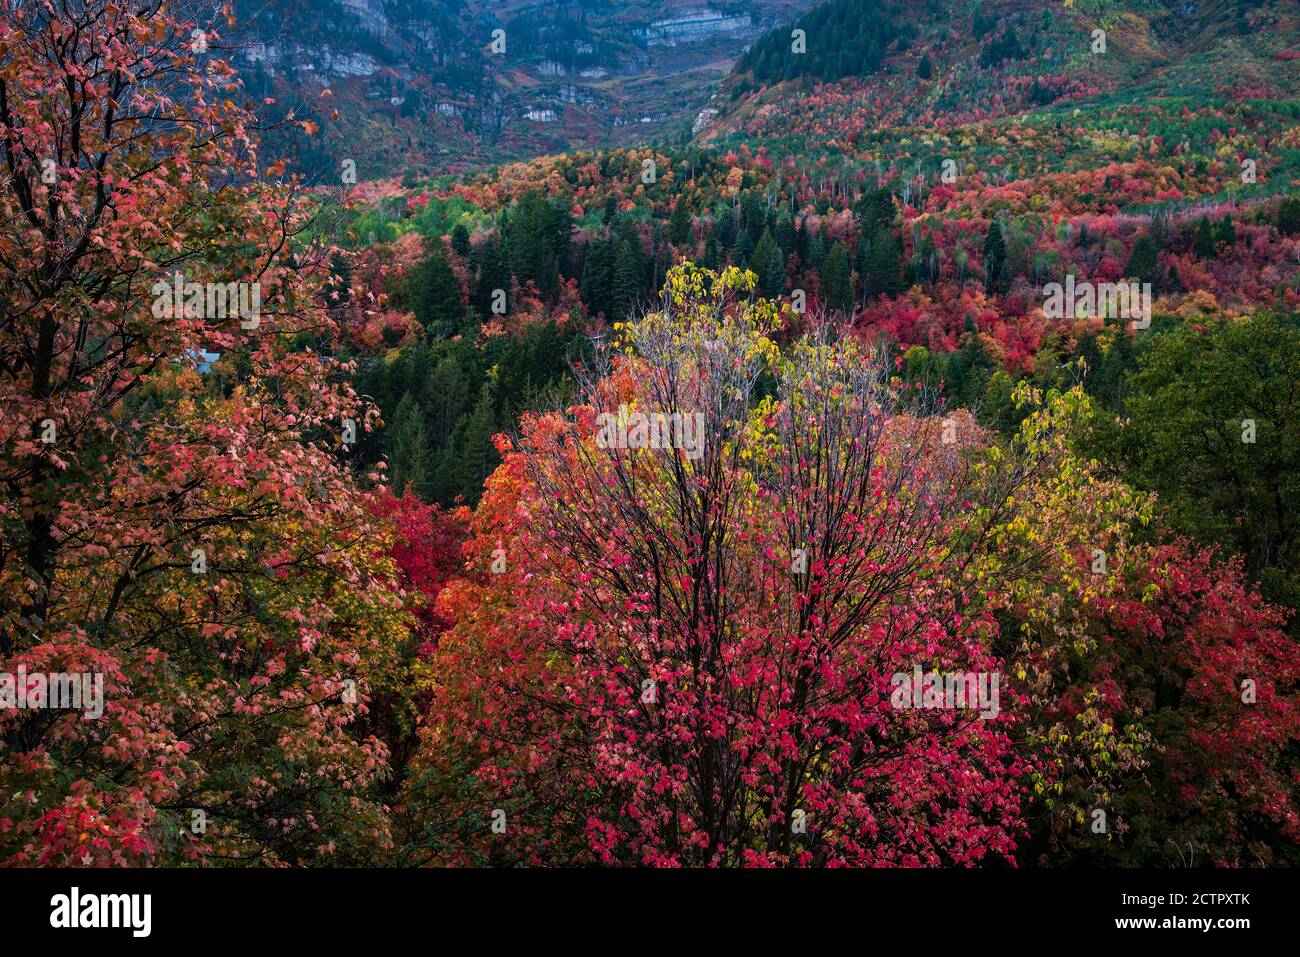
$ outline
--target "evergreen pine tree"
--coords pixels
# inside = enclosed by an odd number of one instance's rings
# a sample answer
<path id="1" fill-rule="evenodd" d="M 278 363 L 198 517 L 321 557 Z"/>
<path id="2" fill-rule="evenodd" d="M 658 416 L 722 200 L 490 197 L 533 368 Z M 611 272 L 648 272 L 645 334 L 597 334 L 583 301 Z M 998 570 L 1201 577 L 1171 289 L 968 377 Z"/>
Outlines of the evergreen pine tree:
<path id="1" fill-rule="evenodd" d="M 460 494 L 460 451 L 464 445 L 464 434 L 470 417 L 468 412 L 461 416 L 453 430 L 451 438 L 446 448 L 434 454 L 432 471 L 432 500 L 446 506 L 451 506 Z"/>
<path id="2" fill-rule="evenodd" d="M 1162 287 L 1164 291 L 1174 293 L 1180 293 L 1186 291 L 1175 267 L 1171 264 L 1167 272 L 1165 281 Z"/>
<path id="3" fill-rule="evenodd" d="M 1142 235 L 1135 242 L 1129 258 L 1124 268 L 1124 276 L 1145 283 L 1150 283 L 1153 289 L 1158 290 L 1161 284 L 1158 263 L 1157 246 L 1150 235 Z"/>
<path id="4" fill-rule="evenodd" d="M 428 484 L 431 458 L 424 426 L 423 410 L 410 391 L 404 394 L 395 414 L 389 462 L 391 484 L 394 491 L 399 495 L 409 486 L 413 487 L 418 495 L 427 495 L 431 492 Z"/>
<path id="5" fill-rule="evenodd" d="M 987 291 L 994 292 L 1006 291 L 1008 279 L 1006 256 L 1006 247 L 1001 227 L 997 220 L 989 223 L 984 243 L 983 252 L 985 271 L 985 287 Z"/>
<path id="6" fill-rule="evenodd" d="M 497 457 L 491 438 L 497 430 L 494 403 L 486 381 L 481 389 L 473 410 L 467 421 L 461 439 L 457 477 L 457 491 L 471 504 L 476 503 L 482 491 L 483 483 L 496 465 Z"/>
<path id="7" fill-rule="evenodd" d="M 448 446 L 456 422 L 467 404 L 469 385 L 458 363 L 449 355 L 440 360 L 428 377 L 426 389 L 426 400 L 428 412 L 429 437 L 433 448 L 440 451 Z"/>
<path id="8" fill-rule="evenodd" d="M 680 247 L 687 245 L 691 238 L 691 216 L 688 204 L 684 196 L 680 196 L 675 205 L 669 223 L 669 241 L 674 245 Z"/>
<path id="9" fill-rule="evenodd" d="M 715 270 L 719 268 L 720 262 L 720 253 L 716 239 L 710 237 L 705 244 L 705 248 L 700 264 L 705 268 Z"/>
<path id="10" fill-rule="evenodd" d="M 612 320 L 612 294 L 615 266 L 615 246 L 611 240 L 595 236 L 589 245 L 580 282 L 580 296 L 591 315 L 604 314 L 607 320 Z"/>
<path id="11" fill-rule="evenodd" d="M 508 293 L 511 287 L 511 277 L 499 241 L 488 241 L 483 244 L 480 251 L 480 267 L 475 298 L 475 306 L 480 317 L 485 320 L 491 319 L 493 315 L 491 311 L 495 293 L 498 289 Z"/>
<path id="12" fill-rule="evenodd" d="M 853 313 L 854 293 L 848 253 L 842 244 L 836 243 L 826 256 L 820 272 L 822 291 L 829 309 L 846 313 Z"/>
<path id="13" fill-rule="evenodd" d="M 799 250 L 799 240 L 791 216 L 782 216 L 777 222 L 776 230 L 773 235 L 776 242 L 783 254 L 788 255 Z"/>
<path id="14" fill-rule="evenodd" d="M 891 192 L 886 188 L 875 188 L 864 192 L 854 206 L 854 215 L 858 222 L 859 236 L 868 239 L 873 236 L 876 230 L 881 227 L 890 228 L 894 225 L 897 216 Z"/>
<path id="15" fill-rule="evenodd" d="M 763 275 L 762 293 L 769 299 L 774 299 L 784 294 L 787 278 L 782 250 L 778 244 L 773 243 L 767 254 Z"/>
<path id="16" fill-rule="evenodd" d="M 770 230 L 764 229 L 750 256 L 750 267 L 758 277 L 758 284 L 760 292 L 765 292 L 767 285 L 766 271 L 770 262 L 771 254 L 776 245 Z"/>
<path id="17" fill-rule="evenodd" d="M 407 302 L 428 335 L 437 338 L 449 337 L 459 331 L 464 318 L 464 310 L 459 282 L 441 250 L 434 250 L 410 272 L 407 287 Z"/>
<path id="18" fill-rule="evenodd" d="M 1300 197 L 1292 197 L 1283 200 L 1279 206 L 1277 217 L 1277 225 L 1280 233 L 1288 236 L 1300 234 Z"/>
<path id="19" fill-rule="evenodd" d="M 459 255 L 464 258 L 468 257 L 472 250 L 468 228 L 463 223 L 458 223 L 453 229 L 451 235 L 451 245 L 454 251 Z"/>
<path id="20" fill-rule="evenodd" d="M 1236 233 L 1234 224 L 1230 216 L 1226 215 L 1217 222 L 1214 232 L 1214 238 L 1216 247 L 1230 247 L 1236 243 Z"/>
<path id="21" fill-rule="evenodd" d="M 826 254 L 826 243 L 820 230 L 815 230 L 810 232 L 808 240 L 808 246 L 806 262 L 807 267 L 813 269 L 820 269 L 824 262 Z"/>
<path id="22" fill-rule="evenodd" d="M 732 263 L 742 269 L 750 268 L 754 249 L 754 243 L 747 230 L 740 230 L 734 247 L 732 251 Z"/>
<path id="23" fill-rule="evenodd" d="M 729 249 L 735 241 L 736 224 L 734 211 L 730 205 L 726 205 L 716 219 L 713 228 L 713 236 L 717 241 L 720 248 Z"/>
<path id="24" fill-rule="evenodd" d="M 1207 216 L 1203 215 L 1198 223 L 1193 244 L 1193 252 L 1198 259 L 1208 259 L 1213 257 L 1215 252 L 1215 242 L 1213 228 Z"/>
<path id="25" fill-rule="evenodd" d="M 869 296 L 876 297 L 896 294 L 900 289 L 899 271 L 900 266 L 898 245 L 891 232 L 883 226 L 878 226 L 872 236 L 865 264 L 866 277 L 865 282 Z"/>
<path id="26" fill-rule="evenodd" d="M 642 257 L 639 242 L 633 237 L 627 237 L 619 240 L 613 276 L 611 299 L 611 312 L 606 318 L 611 322 L 624 322 L 641 298 Z"/>

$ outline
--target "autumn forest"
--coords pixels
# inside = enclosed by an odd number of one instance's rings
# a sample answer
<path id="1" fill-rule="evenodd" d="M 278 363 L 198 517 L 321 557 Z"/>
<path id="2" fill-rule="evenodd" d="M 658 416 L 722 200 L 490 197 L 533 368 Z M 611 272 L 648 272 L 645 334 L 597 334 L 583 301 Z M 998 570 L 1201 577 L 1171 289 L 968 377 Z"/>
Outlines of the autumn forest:
<path id="1" fill-rule="evenodd" d="M 478 3 L 434 5 L 474 43 L 476 97 L 499 111 L 500 158 L 455 162 L 455 136 L 483 135 L 480 114 L 369 53 L 393 98 L 361 95 L 361 66 L 299 83 L 244 32 L 243 7 L 150 0 L 0 0 L 0 864 L 13 867 L 1283 867 L 1300 865 L 1300 12 L 1286 1 L 824 0 L 753 13 L 746 3 L 648 13 L 636 56 L 688 56 L 693 30 L 743 34 L 705 102 L 657 123 L 653 137 L 529 154 L 528 71 L 632 70 L 602 46 L 609 4 L 574 2 L 484 13 Z M 365 109 L 407 138 L 380 166 L 349 148 Z M 345 21 L 373 7 L 395 24 L 403 3 L 323 3 Z M 420 126 L 450 139 L 451 159 L 401 131 Z"/>

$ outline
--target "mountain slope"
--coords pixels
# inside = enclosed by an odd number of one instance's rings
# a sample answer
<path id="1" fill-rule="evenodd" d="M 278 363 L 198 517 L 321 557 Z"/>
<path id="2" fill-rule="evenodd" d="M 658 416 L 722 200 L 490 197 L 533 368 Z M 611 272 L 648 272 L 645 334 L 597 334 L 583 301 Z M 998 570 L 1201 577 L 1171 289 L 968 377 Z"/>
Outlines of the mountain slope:
<path id="1" fill-rule="evenodd" d="M 829 132 L 835 150 L 865 130 L 893 130 L 900 138 L 922 130 L 956 128 L 967 122 L 1013 116 L 1053 104 L 1085 107 L 1101 95 L 1127 96 L 1134 104 L 1157 97 L 1207 97 L 1236 103 L 1251 99 L 1291 99 L 1300 87 L 1300 69 L 1295 52 L 1300 24 L 1295 4 L 1270 0 L 1201 0 L 1194 2 L 1083 0 L 1064 4 L 1050 0 L 986 0 L 970 3 L 833 0 L 805 14 L 807 56 L 789 53 L 791 27 L 778 28 L 757 41 L 710 104 L 712 114 L 700 142 L 717 142 L 733 133 L 751 142 L 804 138 L 800 150 L 814 150 Z M 819 28 L 818 17 L 828 11 L 889 26 L 878 56 L 855 56 L 855 36 L 844 30 Z"/>
<path id="2" fill-rule="evenodd" d="M 326 170 L 352 158 L 362 178 L 378 178 L 414 165 L 442 172 L 577 147 L 609 146 L 689 133 L 690 123 L 749 39 L 807 7 L 812 0 L 671 0 L 667 2 L 499 2 L 463 0 L 237 0 L 236 63 L 258 101 L 270 97 L 323 127 L 319 141 L 283 143 L 307 169 Z M 328 87 L 333 98 L 323 107 L 319 95 Z"/>

